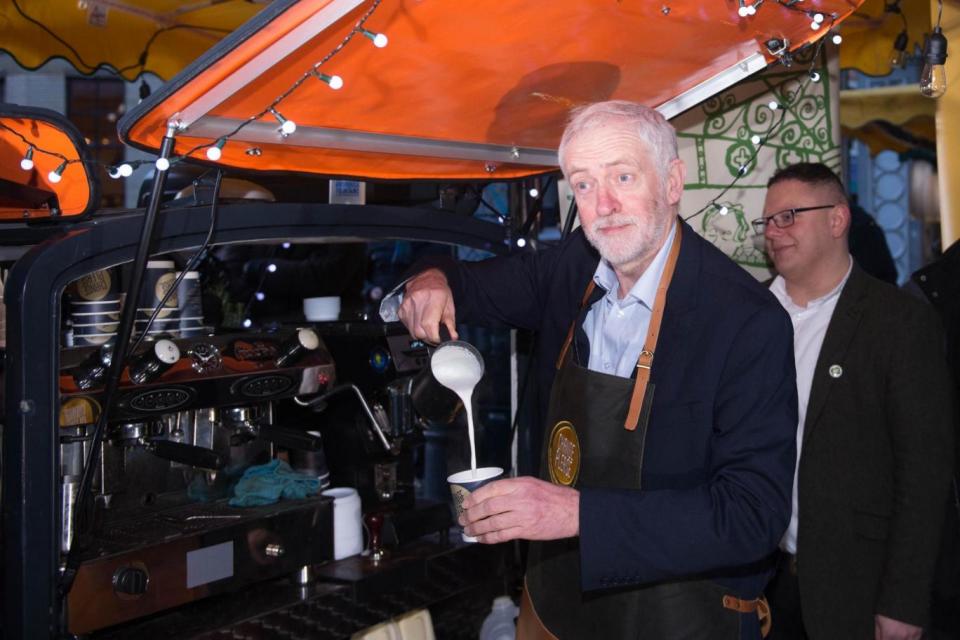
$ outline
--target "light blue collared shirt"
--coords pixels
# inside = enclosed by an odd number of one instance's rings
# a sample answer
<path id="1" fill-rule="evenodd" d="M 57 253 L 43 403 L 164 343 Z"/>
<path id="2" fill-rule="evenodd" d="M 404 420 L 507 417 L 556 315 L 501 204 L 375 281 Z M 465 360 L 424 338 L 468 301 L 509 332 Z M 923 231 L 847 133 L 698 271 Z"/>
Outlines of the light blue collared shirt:
<path id="1" fill-rule="evenodd" d="M 644 344 L 658 285 L 662 276 L 670 250 L 675 241 L 679 226 L 674 220 L 672 230 L 663 246 L 626 296 L 619 298 L 619 282 L 611 265 L 602 258 L 592 278 L 597 286 L 605 290 L 606 294 L 592 306 L 586 315 L 583 327 L 590 345 L 589 370 L 627 378 L 631 377 Z"/>

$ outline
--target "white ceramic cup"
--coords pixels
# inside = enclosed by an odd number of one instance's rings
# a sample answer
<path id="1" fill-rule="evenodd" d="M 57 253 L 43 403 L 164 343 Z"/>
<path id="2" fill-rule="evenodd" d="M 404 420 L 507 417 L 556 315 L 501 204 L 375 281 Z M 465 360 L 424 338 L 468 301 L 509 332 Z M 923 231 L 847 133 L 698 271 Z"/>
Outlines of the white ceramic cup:
<path id="1" fill-rule="evenodd" d="M 307 298 L 303 300 L 303 309 L 306 319 L 310 321 L 330 321 L 339 319 L 341 303 L 340 297 L 336 296 Z"/>
<path id="2" fill-rule="evenodd" d="M 338 560 L 361 553 L 363 549 L 363 537 L 361 519 L 361 501 L 356 489 L 344 487 L 323 490 L 322 495 L 334 498 L 334 559 Z"/>

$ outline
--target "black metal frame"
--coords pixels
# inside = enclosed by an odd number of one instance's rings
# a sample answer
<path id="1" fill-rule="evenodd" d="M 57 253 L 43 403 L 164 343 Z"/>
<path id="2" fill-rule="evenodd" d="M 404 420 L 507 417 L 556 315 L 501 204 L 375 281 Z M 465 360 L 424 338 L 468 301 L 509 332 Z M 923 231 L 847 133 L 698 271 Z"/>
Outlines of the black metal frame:
<path id="1" fill-rule="evenodd" d="M 2 473 L 4 604 L 3 629 L 7 638 L 49 638 L 59 633 L 60 603 L 57 595 L 59 547 L 59 453 L 57 435 L 59 395 L 58 385 L 60 297 L 66 285 L 84 274 L 134 260 L 144 223 L 143 212 L 101 217 L 64 229 L 28 251 L 14 266 L 6 283 L 7 339 Z M 300 204 L 239 204 L 221 206 L 214 244 L 264 241 L 340 239 L 410 239 L 464 245 L 499 253 L 507 252 L 506 228 L 472 219 L 425 210 L 395 207 Z M 198 247 L 208 233 L 208 207 L 193 207 L 160 211 L 152 244 L 155 254 Z"/>

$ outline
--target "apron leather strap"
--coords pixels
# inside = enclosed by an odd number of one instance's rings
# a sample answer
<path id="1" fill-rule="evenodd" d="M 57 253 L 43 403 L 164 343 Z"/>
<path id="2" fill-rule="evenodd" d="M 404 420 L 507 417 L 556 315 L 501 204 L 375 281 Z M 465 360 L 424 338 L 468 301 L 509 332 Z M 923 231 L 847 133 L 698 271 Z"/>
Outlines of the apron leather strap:
<path id="1" fill-rule="evenodd" d="M 576 324 L 576 320 L 574 320 L 569 329 L 560 353 L 556 362 L 556 369 L 559 370 L 563 364 L 567 353 L 572 341 Z M 588 302 L 595 287 L 595 282 L 591 279 L 582 298 L 579 310 L 582 310 Z"/>
<path id="2" fill-rule="evenodd" d="M 666 295 L 675 270 L 681 244 L 682 230 L 677 228 L 676 235 L 665 265 L 657 290 L 649 323 L 647 335 L 637 363 L 636 379 L 629 407 L 623 428 L 631 431 L 636 430 L 650 378 L 651 369 L 666 302 Z"/>
<path id="3" fill-rule="evenodd" d="M 723 607 L 741 613 L 747 613 L 756 612 L 760 622 L 762 637 L 766 638 L 770 631 L 772 624 L 772 618 L 770 609 L 765 596 L 750 600 L 745 600 L 729 595 L 724 595 L 722 601 Z"/>
<path id="4" fill-rule="evenodd" d="M 558 640 L 557 636 L 550 632 L 540 619 L 534 608 L 526 584 L 524 580 L 524 588 L 522 593 L 517 624 L 517 640 Z"/>
<path id="5" fill-rule="evenodd" d="M 637 363 L 637 372 L 635 384 L 625 422 L 624 428 L 631 431 L 636 430 L 649 381 L 652 364 L 663 316 L 666 295 L 675 269 L 681 244 L 682 230 L 678 228 L 660 280 L 654 302 L 646 338 Z M 564 362 L 573 338 L 576 321 L 571 324 L 555 366 L 559 370 Z M 582 310 L 587 303 L 595 287 L 595 282 L 591 279 L 582 298 L 580 309 Z"/>

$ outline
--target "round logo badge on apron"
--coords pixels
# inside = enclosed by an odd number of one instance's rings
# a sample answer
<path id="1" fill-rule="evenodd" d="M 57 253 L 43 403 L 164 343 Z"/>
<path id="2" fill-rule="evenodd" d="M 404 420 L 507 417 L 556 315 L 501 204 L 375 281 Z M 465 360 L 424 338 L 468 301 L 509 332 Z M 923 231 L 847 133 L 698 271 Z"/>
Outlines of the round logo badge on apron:
<path id="1" fill-rule="evenodd" d="M 550 435 L 548 453 L 548 466 L 551 481 L 555 484 L 566 486 L 572 486 L 576 481 L 580 466 L 581 453 L 579 439 L 572 424 L 567 421 L 560 421 L 553 428 Z"/>

